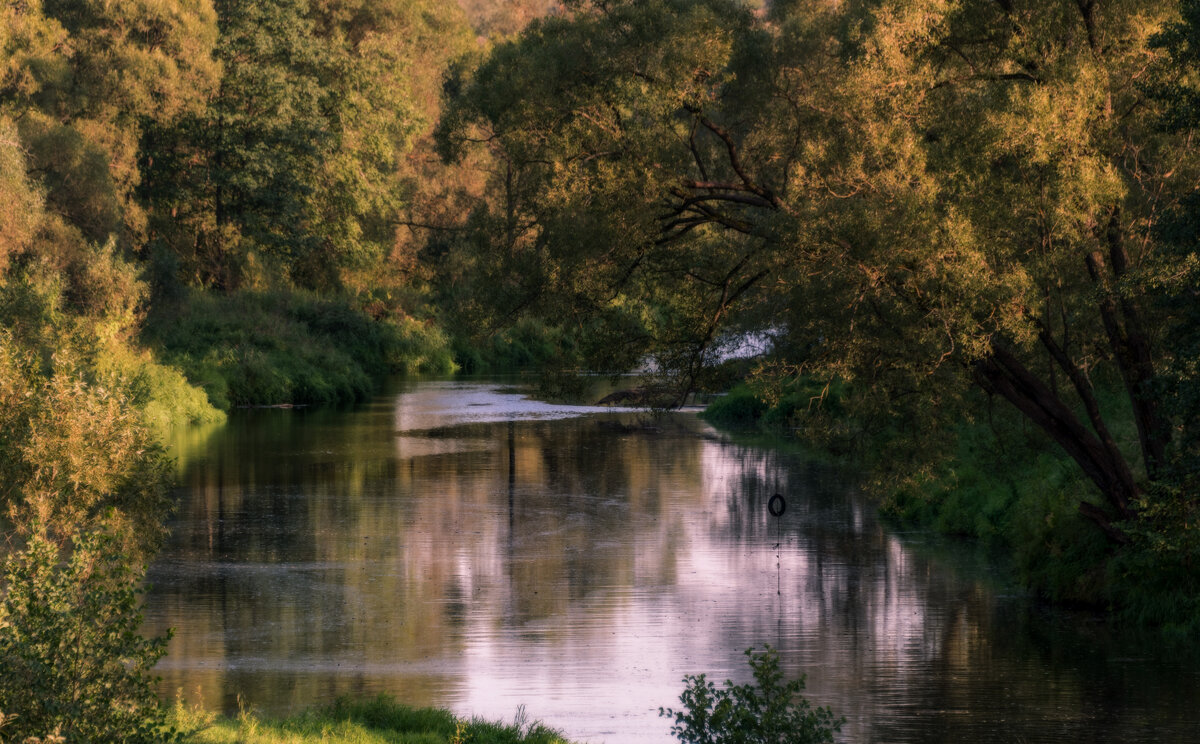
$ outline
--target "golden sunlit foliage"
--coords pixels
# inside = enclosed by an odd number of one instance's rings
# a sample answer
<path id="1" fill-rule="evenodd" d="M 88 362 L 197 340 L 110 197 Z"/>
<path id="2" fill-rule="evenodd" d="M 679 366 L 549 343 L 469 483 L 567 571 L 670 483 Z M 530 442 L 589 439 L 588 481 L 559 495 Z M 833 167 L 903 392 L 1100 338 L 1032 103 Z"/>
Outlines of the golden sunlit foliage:
<path id="1" fill-rule="evenodd" d="M 493 164 L 489 200 L 478 202 L 463 237 L 445 253 L 450 303 L 471 327 L 502 326 L 525 314 L 556 319 L 586 338 L 624 338 L 625 344 L 581 342 L 592 368 L 628 366 L 629 356 L 652 355 L 682 395 L 706 382 L 725 350 L 746 332 L 772 337 L 774 358 L 764 368 L 845 384 L 845 410 L 876 434 L 901 480 L 951 456 L 956 422 L 984 417 L 991 400 L 1007 404 L 1090 483 L 1062 496 L 1117 551 L 1148 545 L 1137 523 L 1155 507 L 1163 478 L 1182 464 L 1179 433 L 1189 414 L 1162 393 L 1187 352 L 1162 331 L 1172 322 L 1161 277 L 1195 250 L 1192 238 L 1178 251 L 1159 228 L 1194 195 L 1200 174 L 1190 126 L 1170 130 L 1171 110 L 1153 91 L 1187 78 L 1156 40 L 1179 16 L 1175 3 L 1148 1 L 1037 4 L 943 0 L 773 4 L 765 15 L 730 0 L 623 2 L 569 2 L 569 13 L 543 19 L 451 78 L 439 138 L 446 158 L 485 151 Z"/>

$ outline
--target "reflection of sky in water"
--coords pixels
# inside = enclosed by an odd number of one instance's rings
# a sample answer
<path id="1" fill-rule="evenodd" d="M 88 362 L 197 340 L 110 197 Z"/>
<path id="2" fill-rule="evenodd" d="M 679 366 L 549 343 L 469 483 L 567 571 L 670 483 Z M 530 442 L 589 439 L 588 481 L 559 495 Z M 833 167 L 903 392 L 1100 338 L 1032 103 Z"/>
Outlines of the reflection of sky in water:
<path id="1" fill-rule="evenodd" d="M 769 643 L 781 649 L 788 674 L 808 673 L 808 697 L 849 717 L 845 741 L 1188 741 L 1186 721 L 1196 722 L 1196 680 L 1145 662 L 1113 665 L 1076 636 L 1036 622 L 1021 602 L 1001 602 L 987 586 L 882 529 L 870 509 L 828 469 L 799 458 L 730 443 L 690 416 L 669 416 L 650 425 L 605 409 L 538 403 L 496 384 L 423 382 L 353 413 L 307 418 L 271 412 L 237 417 L 187 473 L 171 543 L 152 573 L 147 613 L 150 629 L 178 628 L 160 667 L 164 690 L 236 712 L 238 696 L 269 712 L 288 711 L 348 694 L 389 693 L 410 704 L 448 706 L 459 714 L 509 720 L 519 706 L 580 742 L 671 742 L 658 706 L 676 706 L 683 675 L 706 672 L 711 680 L 747 679 L 744 649 Z M 789 507 L 780 521 L 766 515 L 767 499 L 785 493 Z"/>
<path id="2" fill-rule="evenodd" d="M 457 454 L 495 448 L 495 443 L 489 440 L 478 439 L 444 438 L 434 438 L 415 436 L 395 436 L 396 454 L 402 459 Z"/>
<path id="3" fill-rule="evenodd" d="M 465 424 L 497 423 L 511 421 L 546 421 L 578 417 L 603 412 L 628 412 L 636 409 L 625 408 L 557 404 L 537 400 L 509 386 L 493 383 L 439 381 L 424 383 L 400 396 L 396 402 L 395 419 L 396 430 L 400 432 L 424 431 L 437 428 L 448 428 Z"/>

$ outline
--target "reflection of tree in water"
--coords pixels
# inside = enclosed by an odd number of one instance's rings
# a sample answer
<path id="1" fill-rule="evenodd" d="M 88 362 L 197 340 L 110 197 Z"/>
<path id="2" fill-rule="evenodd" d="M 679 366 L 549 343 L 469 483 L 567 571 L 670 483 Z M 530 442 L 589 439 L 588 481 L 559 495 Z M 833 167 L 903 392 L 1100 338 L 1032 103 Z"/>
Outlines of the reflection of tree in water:
<path id="1" fill-rule="evenodd" d="M 1130 712 L 1160 699 L 1162 711 L 1183 710 L 1196 695 L 1195 681 L 1180 685 L 1182 673 L 1173 676 L 1146 664 L 1130 665 L 1127 673 L 1113 674 L 1113 657 L 1120 657 L 1126 640 L 1079 633 L 1080 621 L 1036 609 L 1022 596 L 1002 598 L 985 571 L 954 570 L 970 564 L 960 553 L 904 542 L 881 527 L 859 500 L 847 499 L 834 471 L 778 453 L 738 447 L 734 454 L 713 459 L 739 471 L 726 491 L 724 512 L 711 526 L 714 535 L 731 541 L 783 542 L 782 567 L 758 566 L 765 575 L 783 570 L 782 597 L 773 627 L 770 612 L 743 615 L 739 634 L 782 645 L 791 673 L 820 672 L 809 684 L 815 698 L 845 701 L 834 708 L 852 719 L 846 733 L 881 741 L 995 741 L 999 740 L 1152 741 L 1163 738 L 1162 720 L 1141 720 Z M 788 510 L 780 521 L 769 516 L 767 502 L 776 491 L 788 496 Z M 812 644 L 816 628 L 845 640 L 836 644 Z M 1188 740 L 1181 726 L 1179 742 Z"/>
<path id="2" fill-rule="evenodd" d="M 155 570 L 160 595 L 167 594 L 161 624 L 180 627 L 172 653 L 207 660 L 212 668 L 241 659 L 292 659 L 319 664 L 387 659 L 390 663 L 424 664 L 429 657 L 452 657 L 461 650 L 464 628 L 486 615 L 514 628 L 566 613 L 570 604 L 599 589 L 632 584 L 637 567 L 626 536 L 641 523 L 669 535 L 670 525 L 657 517 L 663 491 L 700 493 L 693 436 L 629 419 L 473 424 L 419 434 L 438 445 L 424 448 L 412 440 L 394 444 L 390 411 L 368 409 L 331 420 L 318 413 L 263 411 L 235 420 L 210 455 L 184 473 L 187 494 L 166 559 Z M 270 685 L 295 702 L 321 698 L 329 684 L 344 684 L 355 675 L 305 675 L 301 669 Z M 207 686 L 250 690 L 260 665 L 253 664 L 243 677 L 236 666 Z M 669 566 L 670 542 L 652 533 L 660 566 Z M 195 685 L 195 672 L 177 675 L 178 683 Z M 416 446 L 424 454 L 406 458 L 404 450 Z"/>
<path id="3" fill-rule="evenodd" d="M 633 585 L 635 566 L 627 535 L 648 525 L 659 525 L 664 490 L 699 492 L 695 437 L 672 426 L 648 426 L 634 416 L 623 420 L 595 419 L 517 424 L 517 440 L 521 455 L 517 460 L 510 570 L 518 603 L 510 622 L 520 623 L 566 610 L 565 603 L 580 599 L 600 588 Z M 534 600 L 542 595 L 535 587 L 561 584 L 564 588 L 553 607 Z"/>
<path id="4" fill-rule="evenodd" d="M 694 625 L 669 627 L 695 637 L 661 641 L 691 649 L 769 642 L 780 647 L 789 674 L 810 673 L 809 697 L 851 718 L 845 735 L 862 741 L 996 740 L 998 730 L 1034 741 L 1051 731 L 1070 740 L 1134 740 L 1143 724 L 1129 710 L 1188 710 L 1197 682 L 1137 662 L 1113 671 L 1118 641 L 1085 637 L 1029 612 L 1025 600 L 998 598 L 984 571 L 972 572 L 963 558 L 884 530 L 835 470 L 784 453 L 728 443 L 686 416 L 647 421 L 624 416 L 478 424 L 397 435 L 390 406 L 337 414 L 267 411 L 235 418 L 205 455 L 191 454 L 174 537 L 150 580 L 158 587 L 148 610 L 153 630 L 178 627 L 168 659 L 189 659 L 188 667 L 162 669 L 166 690 L 200 688 L 210 704 L 234 708 L 236 692 L 272 711 L 348 693 L 388 690 L 416 704 L 435 703 L 470 676 L 464 666 L 481 638 L 504 638 L 563 663 L 575 649 L 613 643 L 613 624 L 649 611 L 638 593 L 655 595 L 651 610 L 669 607 Z M 787 495 L 788 509 L 780 522 L 768 516 L 767 502 L 775 491 Z"/>

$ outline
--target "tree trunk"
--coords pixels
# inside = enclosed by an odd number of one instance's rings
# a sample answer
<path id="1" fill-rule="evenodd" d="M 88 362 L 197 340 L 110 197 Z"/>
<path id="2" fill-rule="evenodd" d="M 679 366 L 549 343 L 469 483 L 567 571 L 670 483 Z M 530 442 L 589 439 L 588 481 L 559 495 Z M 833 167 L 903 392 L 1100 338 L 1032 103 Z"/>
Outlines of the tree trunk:
<path id="1" fill-rule="evenodd" d="M 1114 519 L 1128 519 L 1135 516 L 1130 504 L 1138 497 L 1139 491 L 1128 464 L 1113 447 L 1106 446 L 1102 440 L 1078 419 L 1074 412 L 1010 352 L 997 342 L 993 342 L 991 355 L 975 362 L 974 370 L 977 382 L 988 392 L 1000 395 L 1011 403 L 1024 415 L 1061 446 L 1098 488 L 1113 511 L 1114 516 L 1092 504 L 1081 504 L 1080 512 L 1099 525 L 1113 541 L 1125 543 L 1130 539 L 1110 523 Z"/>
<path id="2" fill-rule="evenodd" d="M 1132 300 L 1121 295 L 1113 285 L 1114 280 L 1119 281 L 1129 270 L 1129 258 L 1121 234 L 1119 209 L 1114 209 L 1107 230 L 1106 238 L 1109 256 L 1109 268 L 1105 264 L 1103 255 L 1098 251 L 1086 256 L 1089 273 L 1102 292 L 1099 309 L 1110 347 L 1121 374 L 1125 389 L 1131 403 L 1148 478 L 1154 481 L 1164 460 L 1169 430 L 1159 415 L 1150 387 L 1154 378 L 1154 367 L 1148 337 L 1138 309 Z"/>

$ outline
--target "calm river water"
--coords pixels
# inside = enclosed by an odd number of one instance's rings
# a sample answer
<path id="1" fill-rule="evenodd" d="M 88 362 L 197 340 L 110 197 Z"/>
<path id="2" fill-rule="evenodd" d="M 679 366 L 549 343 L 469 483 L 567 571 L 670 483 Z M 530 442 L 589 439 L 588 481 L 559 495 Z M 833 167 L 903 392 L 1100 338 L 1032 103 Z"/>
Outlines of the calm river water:
<path id="1" fill-rule="evenodd" d="M 1038 609 L 1018 592 L 1003 589 L 981 562 L 949 551 L 921 535 L 896 535 L 883 527 L 846 477 L 799 455 L 737 443 L 684 412 L 653 420 L 638 413 L 540 404 L 497 382 L 402 382 L 370 404 L 350 411 L 264 410 L 236 412 L 225 427 L 193 433 L 176 448 L 183 475 L 171 541 L 151 571 L 146 615 L 150 631 L 176 630 L 159 669 L 163 692 L 234 712 L 239 699 L 268 714 L 285 713 L 346 694 L 388 693 L 407 703 L 448 707 L 461 715 L 511 720 L 519 707 L 579 742 L 672 742 L 658 706 L 677 706 L 683 674 L 705 672 L 715 680 L 748 678 L 743 650 L 768 643 L 780 649 L 788 674 L 808 674 L 807 696 L 849 719 L 839 740 L 854 742 L 1200 742 L 1200 672 L 1195 664 L 1112 638 L 1098 622 Z M 768 514 L 767 501 L 777 491 L 788 499 L 780 519 Z"/>

